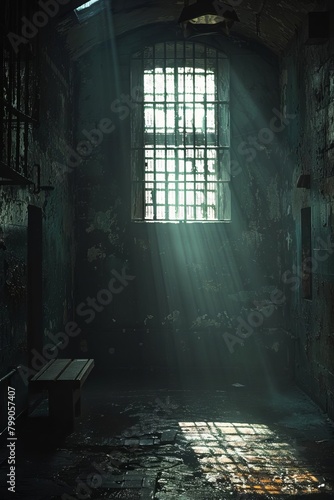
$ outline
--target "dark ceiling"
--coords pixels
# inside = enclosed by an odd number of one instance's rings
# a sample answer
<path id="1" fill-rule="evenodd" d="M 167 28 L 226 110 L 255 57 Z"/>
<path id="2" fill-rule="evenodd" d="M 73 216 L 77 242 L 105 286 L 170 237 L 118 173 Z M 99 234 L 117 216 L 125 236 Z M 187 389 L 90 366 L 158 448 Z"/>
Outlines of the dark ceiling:
<path id="1" fill-rule="evenodd" d="M 141 0 L 100 0 L 89 8 L 90 17 L 80 22 L 74 14 L 73 10 L 63 17 L 59 25 L 59 29 L 66 38 L 72 54 L 75 60 L 96 45 L 112 37 L 118 36 L 130 31 L 150 24 L 174 22 L 177 29 L 177 21 L 184 4 L 183 0 L 153 0 L 149 1 Z M 233 26 L 232 33 L 241 35 L 247 38 L 254 39 L 271 49 L 275 54 L 279 54 L 285 49 L 289 42 L 293 38 L 308 12 L 326 10 L 327 6 L 327 0 L 231 0 L 229 4 L 234 5 L 240 21 Z M 85 2 L 75 1 L 77 5 Z"/>

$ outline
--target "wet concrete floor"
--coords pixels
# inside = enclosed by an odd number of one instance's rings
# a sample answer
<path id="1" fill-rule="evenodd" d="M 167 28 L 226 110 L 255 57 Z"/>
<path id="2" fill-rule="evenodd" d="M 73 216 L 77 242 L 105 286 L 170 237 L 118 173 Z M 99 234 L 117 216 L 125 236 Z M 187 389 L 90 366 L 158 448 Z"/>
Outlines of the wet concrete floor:
<path id="1" fill-rule="evenodd" d="M 21 498 L 27 500 L 113 499 L 142 500 L 154 500 L 293 499 L 334 499 L 334 426 L 310 399 L 296 387 L 281 383 L 279 387 L 251 387 L 237 382 L 213 389 L 199 386 L 179 389 L 148 382 L 110 383 L 110 377 L 91 376 L 82 389 L 82 415 L 76 420 L 74 432 L 66 435 L 55 425 L 49 422 L 47 415 L 47 400 L 42 401 L 31 415 L 21 420 L 17 436 L 16 493 L 8 493 L 6 482 L 8 471 L 7 450 L 3 446 L 0 451 L 0 499 Z"/>

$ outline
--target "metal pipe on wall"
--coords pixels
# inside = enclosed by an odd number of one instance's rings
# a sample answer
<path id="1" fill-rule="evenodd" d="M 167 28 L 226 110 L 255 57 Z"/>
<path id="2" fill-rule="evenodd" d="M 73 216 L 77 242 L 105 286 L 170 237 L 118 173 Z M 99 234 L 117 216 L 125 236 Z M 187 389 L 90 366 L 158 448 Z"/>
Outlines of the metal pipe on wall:
<path id="1" fill-rule="evenodd" d="M 14 368 L 4 376 L 0 379 L 0 384 L 1 384 L 7 380 L 13 375 L 20 369 L 20 365 Z"/>

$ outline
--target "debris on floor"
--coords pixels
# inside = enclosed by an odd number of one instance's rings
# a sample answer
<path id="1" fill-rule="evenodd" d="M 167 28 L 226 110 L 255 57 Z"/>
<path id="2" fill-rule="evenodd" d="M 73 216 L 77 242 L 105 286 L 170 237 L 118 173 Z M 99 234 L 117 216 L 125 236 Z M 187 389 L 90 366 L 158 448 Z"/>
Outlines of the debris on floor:
<path id="1" fill-rule="evenodd" d="M 97 388 L 92 385 L 83 402 L 83 415 L 72 434 L 61 438 L 47 424 L 48 419 L 39 412 L 35 418 L 28 418 L 21 430 L 19 441 L 21 445 L 17 470 L 17 489 L 25 500 L 65 500 L 82 499 L 175 500 L 276 499 L 315 498 L 319 499 L 333 498 L 334 473 L 332 469 L 334 444 L 334 427 L 311 401 L 295 387 L 283 391 L 237 391 L 171 390 L 103 391 L 103 385 Z M 7 463 L 3 462 L 0 471 L 3 486 Z M 5 493 L 0 489 L 0 498 L 7 498 Z"/>

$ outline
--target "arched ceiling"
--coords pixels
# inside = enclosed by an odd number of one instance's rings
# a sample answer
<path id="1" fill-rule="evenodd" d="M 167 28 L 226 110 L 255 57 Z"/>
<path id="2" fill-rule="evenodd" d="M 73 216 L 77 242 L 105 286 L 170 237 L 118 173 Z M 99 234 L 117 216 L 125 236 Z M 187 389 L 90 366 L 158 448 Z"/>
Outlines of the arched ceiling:
<path id="1" fill-rule="evenodd" d="M 175 29 L 178 28 L 177 21 L 184 5 L 183 0 L 100 0 L 87 9 L 88 17 L 80 22 L 73 11 L 73 7 L 86 2 L 77 0 L 71 3 L 71 9 L 67 9 L 60 21 L 58 28 L 62 35 L 65 36 L 72 55 L 76 59 L 97 45 L 113 37 L 119 36 L 135 29 L 158 23 L 175 23 Z M 303 22 L 307 13 L 313 11 L 327 9 L 327 0 L 230 0 L 225 2 L 234 5 L 240 21 L 233 26 L 231 34 L 253 39 L 265 45 L 276 54 L 280 54 L 284 50 Z"/>

